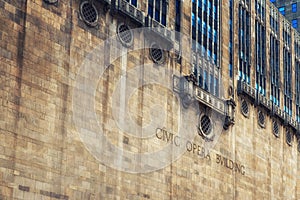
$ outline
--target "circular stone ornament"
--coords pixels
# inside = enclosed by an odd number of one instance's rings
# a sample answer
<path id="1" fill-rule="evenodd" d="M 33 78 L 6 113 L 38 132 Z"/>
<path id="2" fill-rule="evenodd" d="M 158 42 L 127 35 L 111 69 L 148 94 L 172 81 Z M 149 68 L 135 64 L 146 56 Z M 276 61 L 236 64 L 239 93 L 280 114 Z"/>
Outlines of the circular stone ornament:
<path id="1" fill-rule="evenodd" d="M 154 63 L 159 64 L 161 64 L 165 62 L 165 54 L 164 50 L 158 45 L 159 44 L 153 43 L 150 48 L 150 56 Z"/>
<path id="2" fill-rule="evenodd" d="M 213 140 L 214 136 L 214 134 L 212 130 L 213 130 L 213 124 L 210 118 L 210 117 L 205 114 L 201 115 L 200 118 L 198 128 L 198 134 L 204 138 L 204 139 L 209 140 Z"/>
<path id="3" fill-rule="evenodd" d="M 123 46 L 128 47 L 132 46 L 133 42 L 133 33 L 129 26 L 123 23 L 122 23 L 118 25 L 117 30 L 117 34 L 119 39 Z"/>
<path id="4" fill-rule="evenodd" d="M 98 23 L 98 12 L 96 8 L 93 4 L 88 1 L 83 1 L 80 5 L 80 14 L 82 19 L 88 26 L 95 27 Z"/>

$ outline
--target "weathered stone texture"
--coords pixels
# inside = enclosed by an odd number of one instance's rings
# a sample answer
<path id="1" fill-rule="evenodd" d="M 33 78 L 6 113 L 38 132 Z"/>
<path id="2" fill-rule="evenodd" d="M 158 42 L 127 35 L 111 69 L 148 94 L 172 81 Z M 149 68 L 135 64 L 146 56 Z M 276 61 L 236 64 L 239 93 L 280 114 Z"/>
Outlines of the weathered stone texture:
<path id="1" fill-rule="evenodd" d="M 165 168 L 144 174 L 135 174 L 122 172 L 102 164 L 85 148 L 73 123 L 72 97 L 76 78 L 81 63 L 93 48 L 115 33 L 118 22 L 126 21 L 133 28 L 137 26 L 130 20 L 122 16 L 106 14 L 100 1 L 94 1 L 99 11 L 99 28 L 91 28 L 78 18 L 79 1 L 69 0 L 62 0 L 56 5 L 50 5 L 41 0 L 18 1 L 14 0 L 0 0 L 0 152 L 0 199 L 73 199 L 182 199 L 299 199 L 300 191 L 299 152 L 297 152 L 296 137 L 291 147 L 286 144 L 284 125 L 280 123 L 280 135 L 277 139 L 272 133 L 272 116 L 266 115 L 266 128 L 261 128 L 257 122 L 257 112 L 260 108 L 250 104 L 250 115 L 246 118 L 240 112 L 241 98 L 235 93 L 237 106 L 235 124 L 221 135 L 216 145 L 211 151 L 208 157 L 202 158 L 195 152 L 185 152 L 183 156 Z M 95 109 L 102 128 L 106 131 L 108 139 L 115 145 L 127 151 L 136 152 L 145 152 L 154 150 L 158 147 L 166 145 L 165 141 L 156 141 L 155 145 L 149 145 L 147 140 L 143 141 L 122 132 L 115 126 L 112 111 L 111 97 L 115 87 L 122 74 L 121 59 L 113 61 L 109 60 L 114 50 L 107 48 L 106 62 L 111 64 L 98 83 Z M 129 113 L 138 125 L 148 124 L 151 119 L 151 106 L 154 101 L 169 111 L 166 115 L 166 129 L 176 133 L 178 128 L 176 122 L 178 118 L 177 113 L 178 101 L 171 92 L 154 84 L 137 89 L 129 104 Z M 223 3 L 222 14 L 223 34 L 221 46 L 223 59 L 221 63 L 225 92 L 231 84 L 236 88 L 236 82 L 228 79 L 228 30 L 225 26 L 229 20 L 227 2 Z M 127 57 L 126 66 L 131 69 L 136 65 L 148 64 L 153 65 L 147 51 L 130 52 Z M 190 34 L 190 1 L 184 1 L 182 21 L 183 34 Z M 242 164 L 244 168 L 244 174 L 225 166 L 228 160 Z M 165 67 L 178 72 L 180 66 L 169 58 Z M 182 70 L 184 75 L 190 73 L 188 61 L 182 60 Z M 129 158 L 121 158 L 124 165 L 134 162 Z M 151 74 L 140 74 L 147 76 L 157 76 L 155 66 Z M 227 159 L 217 163 L 218 154 Z M 133 45 L 142 44 L 144 41 L 135 40 Z M 170 23 L 175 18 L 172 12 L 169 17 Z M 201 143 L 202 139 L 196 134 L 195 140 Z M 173 1 L 170 1 L 170 10 L 174 9 Z M 146 11 L 146 4 L 142 4 L 141 9 Z M 96 58 L 90 58 L 92 63 L 97 63 Z M 239 56 L 235 55 L 235 64 Z M 237 63 L 234 68 L 237 72 Z M 160 162 L 159 159 L 152 162 Z"/>

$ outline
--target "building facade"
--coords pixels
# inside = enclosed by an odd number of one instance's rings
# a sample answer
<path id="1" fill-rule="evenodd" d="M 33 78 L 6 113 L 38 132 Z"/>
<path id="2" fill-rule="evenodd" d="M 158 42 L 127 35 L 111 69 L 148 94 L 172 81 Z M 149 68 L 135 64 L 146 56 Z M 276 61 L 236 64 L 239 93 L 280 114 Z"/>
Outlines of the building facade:
<path id="1" fill-rule="evenodd" d="M 300 35 L 274 5 L 264 0 L 194 0 L 190 1 L 170 0 L 32 0 L 22 1 L 0 0 L 0 84 L 0 199 L 193 199 L 300 199 L 300 187 Z"/>
<path id="2" fill-rule="evenodd" d="M 295 0 L 293 1 L 275 0 L 270 0 L 270 2 L 274 3 L 274 5 L 278 8 L 280 13 L 286 17 L 290 22 L 291 23 L 293 28 L 297 29 L 298 31 L 300 30 L 298 24 L 300 17 L 299 5 L 300 1 Z"/>

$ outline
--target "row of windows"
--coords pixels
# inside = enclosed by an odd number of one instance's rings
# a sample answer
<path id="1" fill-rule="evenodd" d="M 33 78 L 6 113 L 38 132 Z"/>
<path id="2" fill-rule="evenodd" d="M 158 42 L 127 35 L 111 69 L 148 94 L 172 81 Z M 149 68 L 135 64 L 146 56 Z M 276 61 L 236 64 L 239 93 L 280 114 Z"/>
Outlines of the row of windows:
<path id="1" fill-rule="evenodd" d="M 192 0 L 191 22 L 192 28 L 192 47 L 194 52 L 197 52 L 198 56 L 197 57 L 201 55 L 204 59 L 212 62 L 209 67 L 204 67 L 205 65 L 200 66 L 197 61 L 193 68 L 193 72 L 196 78 L 197 82 L 200 87 L 214 95 L 219 96 L 219 85 L 218 81 L 220 76 L 220 71 L 217 66 L 219 45 L 219 16 L 218 18 L 219 0 Z"/>
<path id="2" fill-rule="evenodd" d="M 167 1 L 165 0 L 148 0 L 148 15 L 155 19 L 157 21 L 166 26 L 167 6 Z"/>
<path id="3" fill-rule="evenodd" d="M 192 27 L 192 38 L 195 42 L 193 44 L 193 51 L 201 52 L 203 56 L 206 56 L 214 60 L 215 64 L 217 64 L 218 48 L 218 8 L 216 0 L 197 0 L 199 1 L 192 0 L 192 11 L 191 15 Z M 210 14 L 213 12 L 213 15 Z"/>
<path id="4" fill-rule="evenodd" d="M 166 0 L 148 0 L 148 15 L 152 18 L 153 18 L 158 22 L 159 22 L 165 26 L 166 26 L 167 22 L 167 17 L 168 1 Z M 137 0 L 124 0 L 127 2 L 136 7 L 137 7 Z M 180 11 L 178 12 L 176 9 L 176 13 L 181 13 L 180 12 Z M 175 26 L 177 25 L 176 23 Z M 177 9 L 177 7 L 175 8 Z M 180 20 L 180 17 L 179 18 Z M 177 28 L 178 30 L 178 27 Z"/>
<path id="5" fill-rule="evenodd" d="M 266 81 L 267 75 L 265 56 L 266 58 L 266 30 L 263 22 L 264 18 L 263 9 L 264 5 L 264 1 L 256 0 L 256 13 L 261 16 L 262 21 L 260 20 L 255 20 L 255 58 L 255 88 L 257 92 L 265 96 L 266 94 Z M 244 7 L 240 6 L 239 9 L 239 50 L 240 54 L 239 58 L 239 78 L 245 82 L 250 83 L 250 67 L 249 60 L 250 56 L 249 52 L 250 40 L 250 14 Z M 284 111 L 290 115 L 292 115 L 292 87 L 291 78 L 292 74 L 291 57 L 291 52 L 290 48 L 291 44 L 291 39 L 290 28 L 288 27 L 283 30 L 283 37 L 285 44 L 283 51 L 283 55 L 284 63 L 283 67 L 284 83 Z M 279 55 L 279 42 L 275 36 L 271 33 L 270 38 L 270 66 L 271 76 L 270 74 L 271 89 L 270 98 L 273 103 L 279 106 L 280 104 L 280 86 L 279 82 L 280 78 Z M 273 30 L 278 31 L 278 22 L 275 18 L 271 16 L 271 26 Z M 298 88 L 300 90 L 300 83 Z M 300 48 L 299 53 L 300 55 Z"/>
<path id="6" fill-rule="evenodd" d="M 193 70 L 193 71 L 196 76 L 197 82 L 199 87 L 203 88 L 206 91 L 216 96 L 219 96 L 219 77 L 214 76 L 214 74 L 210 68 L 210 67 L 203 68 L 202 66 L 197 66 L 195 63 Z"/>
<path id="7" fill-rule="evenodd" d="M 255 0 L 256 10 L 256 14 L 262 18 L 260 19 L 264 19 L 265 17 L 265 0 Z"/>

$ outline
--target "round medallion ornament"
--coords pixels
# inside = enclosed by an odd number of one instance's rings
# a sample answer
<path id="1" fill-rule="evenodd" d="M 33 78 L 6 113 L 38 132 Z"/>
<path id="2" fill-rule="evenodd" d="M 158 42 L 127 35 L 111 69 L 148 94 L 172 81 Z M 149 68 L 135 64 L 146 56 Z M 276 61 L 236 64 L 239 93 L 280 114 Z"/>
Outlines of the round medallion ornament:
<path id="1" fill-rule="evenodd" d="M 200 118 L 198 128 L 198 134 L 204 138 L 208 140 L 213 140 L 214 135 L 212 129 L 213 129 L 213 125 L 211 120 L 207 115 L 204 115 L 200 116 Z"/>
<path id="2" fill-rule="evenodd" d="M 128 47 L 132 46 L 133 42 L 133 33 L 129 27 L 129 26 L 123 23 L 121 25 L 120 23 L 118 27 L 117 28 L 117 34 L 119 39 L 123 46 Z"/>
<path id="3" fill-rule="evenodd" d="M 82 18 L 83 21 L 88 25 L 92 27 L 95 27 L 98 23 L 98 12 L 96 8 L 93 4 L 88 1 L 83 1 L 80 5 L 80 14 Z"/>
<path id="4" fill-rule="evenodd" d="M 160 64 L 164 63 L 165 59 L 165 57 L 164 50 L 157 44 L 155 43 L 151 45 L 150 52 L 150 56 L 154 63 L 159 64 Z"/>

